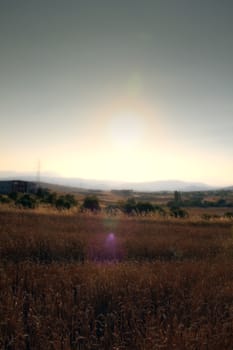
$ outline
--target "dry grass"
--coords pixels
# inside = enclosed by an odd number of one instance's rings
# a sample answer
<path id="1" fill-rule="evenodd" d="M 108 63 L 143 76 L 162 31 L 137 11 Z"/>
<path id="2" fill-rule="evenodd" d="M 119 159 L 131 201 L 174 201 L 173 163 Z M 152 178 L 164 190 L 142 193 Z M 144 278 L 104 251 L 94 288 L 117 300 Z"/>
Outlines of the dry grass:
<path id="1" fill-rule="evenodd" d="M 233 349 L 233 234 L 231 221 L 199 222 L 167 220 L 114 218 L 91 216 L 35 213 L 22 211 L 2 210 L 0 214 L 0 252 L 1 256 L 0 271 L 0 349 L 15 350 L 49 349 L 60 350 L 88 349 L 111 350 L 138 349 L 142 350 L 163 349 Z"/>

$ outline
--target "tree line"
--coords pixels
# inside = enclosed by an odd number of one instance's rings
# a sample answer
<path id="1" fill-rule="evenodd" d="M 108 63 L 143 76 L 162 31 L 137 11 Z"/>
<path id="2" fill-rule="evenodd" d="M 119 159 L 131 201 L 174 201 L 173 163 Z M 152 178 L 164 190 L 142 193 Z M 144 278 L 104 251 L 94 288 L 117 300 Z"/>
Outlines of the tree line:
<path id="1" fill-rule="evenodd" d="M 0 203 L 7 204 L 12 204 L 18 208 L 34 209 L 41 205 L 49 206 L 57 209 L 58 210 L 68 210 L 75 207 L 78 207 L 80 212 L 84 212 L 89 211 L 95 213 L 102 211 L 110 215 L 115 215 L 119 213 L 123 213 L 130 216 L 135 215 L 143 216 L 156 214 L 162 217 L 187 218 L 189 217 L 188 211 L 184 208 L 189 206 L 182 200 L 181 193 L 175 190 L 173 200 L 168 202 L 166 207 L 146 201 L 136 201 L 135 197 L 130 197 L 124 201 L 120 201 L 115 204 L 111 204 L 101 208 L 99 200 L 96 195 L 89 195 L 85 196 L 80 204 L 73 194 L 59 194 L 51 191 L 45 188 L 38 188 L 35 194 L 13 192 L 6 195 L 0 195 Z M 226 212 L 224 217 L 229 218 L 233 218 L 233 212 Z M 203 214 L 203 219 L 207 220 L 212 219 L 212 216 L 208 214 Z M 198 206 L 196 202 L 191 206 Z"/>

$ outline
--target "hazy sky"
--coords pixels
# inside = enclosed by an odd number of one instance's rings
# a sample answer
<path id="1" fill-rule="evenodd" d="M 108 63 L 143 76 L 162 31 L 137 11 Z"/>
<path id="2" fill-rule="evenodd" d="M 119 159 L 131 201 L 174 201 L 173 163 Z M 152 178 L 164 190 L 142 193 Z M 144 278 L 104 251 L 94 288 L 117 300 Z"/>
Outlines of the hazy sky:
<path id="1" fill-rule="evenodd" d="M 233 0 L 17 0 L 0 0 L 0 170 L 36 171 L 38 158 L 41 162 L 41 172 L 50 172 L 69 177 L 138 181 L 173 179 L 201 181 L 211 184 L 233 185 Z"/>

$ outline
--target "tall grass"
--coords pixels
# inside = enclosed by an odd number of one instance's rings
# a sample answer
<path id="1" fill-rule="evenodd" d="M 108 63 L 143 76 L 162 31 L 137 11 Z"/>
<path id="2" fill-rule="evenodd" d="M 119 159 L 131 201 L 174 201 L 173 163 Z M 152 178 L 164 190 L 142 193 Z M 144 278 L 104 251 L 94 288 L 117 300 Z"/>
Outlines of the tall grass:
<path id="1" fill-rule="evenodd" d="M 220 223 L 193 223 L 189 221 L 168 221 L 127 219 L 123 218 L 115 219 L 91 216 L 63 215 L 6 211 L 0 211 L 0 349 L 9 350 L 37 350 L 42 349 L 65 350 L 84 349 L 115 350 L 133 349 L 137 350 L 166 349 L 233 349 L 233 246 L 232 227 L 230 222 Z"/>
<path id="2" fill-rule="evenodd" d="M 231 254 L 232 231 L 230 222 L 207 223 L 197 222 L 193 223 L 186 220 L 163 221 L 147 219 L 108 218 L 102 217 L 75 215 L 49 215 L 34 213 L 23 212 L 0 212 L 0 254 L 2 260 L 18 262 L 28 260 L 39 262 L 44 262 L 95 261 L 113 260 L 117 261 L 138 260 L 184 260 L 210 258 Z M 112 242 L 108 240 L 109 234 L 113 237 Z"/>

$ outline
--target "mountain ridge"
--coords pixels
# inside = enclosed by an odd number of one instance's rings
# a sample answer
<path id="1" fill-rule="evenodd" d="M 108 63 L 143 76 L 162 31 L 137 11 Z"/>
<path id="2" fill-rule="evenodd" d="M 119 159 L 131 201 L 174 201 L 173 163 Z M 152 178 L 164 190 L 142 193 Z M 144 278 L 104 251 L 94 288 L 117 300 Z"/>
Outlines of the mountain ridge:
<path id="1" fill-rule="evenodd" d="M 186 192 L 197 191 L 203 191 L 219 189 L 223 189 L 225 187 L 219 186 L 211 186 L 207 184 L 200 182 L 196 182 L 176 180 L 159 180 L 155 181 L 133 182 L 122 181 L 100 180 L 91 179 L 75 178 L 67 178 L 55 175 L 54 177 L 49 174 L 40 176 L 40 182 L 55 185 L 71 187 L 75 188 L 95 190 L 130 190 L 142 192 L 176 191 L 174 190 Z M 36 176 L 29 173 L 8 172 L 0 172 L 0 180 L 24 180 L 28 181 L 37 182 Z M 232 186 L 227 186 L 226 188 L 232 188 Z"/>

